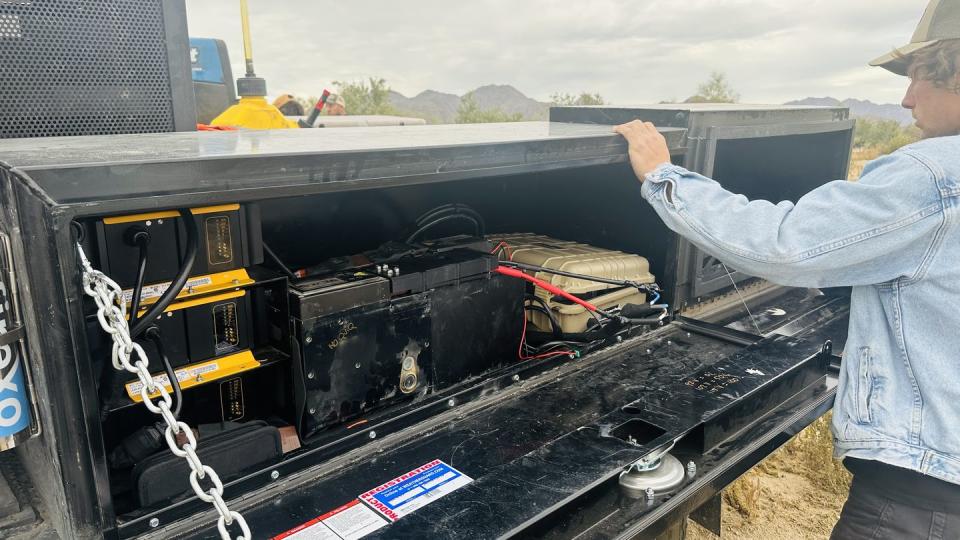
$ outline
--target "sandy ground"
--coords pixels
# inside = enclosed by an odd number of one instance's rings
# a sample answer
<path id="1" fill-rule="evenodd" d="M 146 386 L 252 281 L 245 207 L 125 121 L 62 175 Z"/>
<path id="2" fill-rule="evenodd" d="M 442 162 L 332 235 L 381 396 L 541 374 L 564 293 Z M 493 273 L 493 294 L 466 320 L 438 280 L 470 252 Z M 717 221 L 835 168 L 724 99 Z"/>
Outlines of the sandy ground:
<path id="1" fill-rule="evenodd" d="M 849 477 L 840 464 L 832 459 L 832 449 L 827 418 L 816 422 L 729 487 L 724 494 L 722 521 L 722 538 L 750 540 L 822 540 L 828 538 L 846 499 Z M 687 533 L 687 540 L 706 540 L 717 538 L 713 534 L 691 521 Z"/>

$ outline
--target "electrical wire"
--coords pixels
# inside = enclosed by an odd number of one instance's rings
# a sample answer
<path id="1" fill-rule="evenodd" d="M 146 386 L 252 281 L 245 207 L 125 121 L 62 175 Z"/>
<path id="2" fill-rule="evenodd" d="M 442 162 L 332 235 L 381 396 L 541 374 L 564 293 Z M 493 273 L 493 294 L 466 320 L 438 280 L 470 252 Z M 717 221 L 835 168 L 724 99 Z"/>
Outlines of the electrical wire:
<path id="1" fill-rule="evenodd" d="M 129 319 L 129 325 L 133 325 L 136 323 L 140 305 L 142 292 L 144 284 L 147 265 L 147 256 L 149 241 L 149 234 L 144 232 L 135 234 L 135 238 L 139 247 L 139 251 L 138 270 L 135 285 L 133 289 Z"/>
<path id="2" fill-rule="evenodd" d="M 540 272 L 589 281 L 619 286 L 635 288 L 646 291 L 657 291 L 658 289 L 655 284 L 645 284 L 627 280 L 620 280 L 576 273 L 523 263 L 507 260 L 509 261 L 501 261 L 501 265 L 527 270 Z"/>
<path id="3" fill-rule="evenodd" d="M 499 274 L 525 280 L 551 293 L 562 297 L 583 307 L 591 312 L 607 315 L 594 305 L 571 294 L 547 282 L 527 274 L 519 270 L 501 265 L 494 270 Z"/>
<path id="4" fill-rule="evenodd" d="M 166 290 L 141 319 L 132 327 L 130 335 L 134 339 L 141 335 L 153 321 L 159 315 L 172 303 L 183 288 L 190 274 L 197 254 L 199 233 L 196 221 L 189 209 L 180 209 L 179 213 L 187 232 L 187 242 L 185 258 L 177 275 Z"/>
<path id="5" fill-rule="evenodd" d="M 563 334 L 562 329 L 553 312 L 542 298 L 530 294 L 526 294 L 524 299 L 532 302 L 536 302 L 541 307 L 537 311 L 541 312 L 549 318 L 554 335 L 559 336 Z M 528 306 L 529 308 L 533 308 L 535 306 Z"/>
<path id="6" fill-rule="evenodd" d="M 264 241 L 262 244 L 265 252 L 274 262 L 285 275 L 292 280 L 294 280 L 298 278 L 297 274 L 291 270 L 288 266 L 283 263 L 282 261 L 270 247 Z"/>
<path id="7" fill-rule="evenodd" d="M 460 213 L 469 215 L 474 218 L 480 227 L 478 236 L 482 236 L 485 234 L 486 224 L 481 214 L 469 206 L 461 203 L 449 203 L 432 209 L 418 217 L 416 221 L 416 225 L 421 226 L 437 217 L 446 213 Z"/>
<path id="8" fill-rule="evenodd" d="M 149 327 L 145 332 L 144 336 L 153 342 L 157 350 L 159 355 L 169 382 L 173 391 L 174 404 L 172 411 L 174 417 L 178 419 L 180 413 L 183 400 L 181 386 L 171 363 L 164 350 L 160 331 L 158 327 L 155 325 Z"/>
<path id="9" fill-rule="evenodd" d="M 477 237 L 482 237 L 482 229 L 478 220 L 473 217 L 466 214 L 450 214 L 435 219 L 424 225 L 419 226 L 419 228 L 406 239 L 405 243 L 410 244 L 429 230 L 443 223 L 455 220 L 459 220 L 470 221 L 474 226 L 474 232 Z"/>

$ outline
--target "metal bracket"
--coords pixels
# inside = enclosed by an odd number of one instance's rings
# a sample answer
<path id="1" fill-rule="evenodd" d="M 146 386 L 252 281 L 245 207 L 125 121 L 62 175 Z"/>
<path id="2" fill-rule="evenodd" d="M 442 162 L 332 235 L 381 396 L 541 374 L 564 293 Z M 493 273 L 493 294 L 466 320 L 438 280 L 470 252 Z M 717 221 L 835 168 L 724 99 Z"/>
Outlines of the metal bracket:
<path id="1" fill-rule="evenodd" d="M 710 531 L 718 537 L 722 537 L 722 492 L 714 496 L 691 513 L 688 517 L 705 528 Z"/>

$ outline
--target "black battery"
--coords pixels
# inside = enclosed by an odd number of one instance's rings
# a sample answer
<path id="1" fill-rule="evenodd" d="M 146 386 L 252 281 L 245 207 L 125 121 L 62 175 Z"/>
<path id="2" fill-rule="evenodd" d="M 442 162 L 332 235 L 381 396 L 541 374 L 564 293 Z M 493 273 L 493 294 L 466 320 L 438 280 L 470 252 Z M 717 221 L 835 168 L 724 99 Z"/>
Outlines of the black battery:
<path id="1" fill-rule="evenodd" d="M 130 289 L 135 285 L 139 258 L 139 247 L 131 240 L 136 231 L 148 232 L 150 240 L 147 249 L 147 264 L 144 283 L 148 285 L 171 281 L 178 272 L 186 252 L 187 234 L 183 219 L 176 210 L 125 216 L 106 217 L 92 224 L 99 257 L 100 268 L 123 288 Z M 198 229 L 198 250 L 190 275 L 201 276 L 243 268 L 263 262 L 259 212 L 256 205 L 234 205 L 200 208 L 190 210 Z"/>
<path id="2" fill-rule="evenodd" d="M 172 304 L 166 312 L 156 318 L 154 322 L 159 330 L 165 354 L 174 368 L 235 353 L 251 347 L 252 333 L 250 310 L 250 300 L 245 290 L 239 295 L 215 295 L 207 299 L 194 300 Z M 151 371 L 158 372 L 164 370 L 159 358 L 159 352 L 151 339 L 141 336 L 137 339 L 149 358 Z"/>
<path id="3" fill-rule="evenodd" d="M 428 390 L 431 370 L 429 349 L 431 334 L 428 296 L 416 295 L 390 301 L 380 301 L 324 316 L 295 321 L 296 333 L 302 348 L 303 375 L 306 392 L 304 409 L 305 413 L 301 431 L 303 437 L 308 437 L 326 427 L 347 422 L 377 409 L 409 399 Z"/>
<path id="4" fill-rule="evenodd" d="M 485 252 L 456 247 L 439 251 L 427 250 L 393 260 L 391 265 L 374 260 L 373 265 L 305 279 L 291 285 L 290 309 L 299 346 L 305 390 L 301 434 L 306 438 L 326 428 L 343 424 L 423 395 L 451 387 L 516 360 L 522 328 L 524 283 L 493 273 L 497 260 Z"/>

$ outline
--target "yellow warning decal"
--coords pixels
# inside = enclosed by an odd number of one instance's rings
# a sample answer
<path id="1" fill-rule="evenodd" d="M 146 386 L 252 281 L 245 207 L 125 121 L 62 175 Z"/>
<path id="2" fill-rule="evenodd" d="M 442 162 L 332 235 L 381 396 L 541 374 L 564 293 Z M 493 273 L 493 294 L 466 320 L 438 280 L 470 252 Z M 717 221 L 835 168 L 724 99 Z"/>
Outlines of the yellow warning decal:
<path id="1" fill-rule="evenodd" d="M 138 222 L 157 219 L 174 218 L 181 216 L 179 211 L 172 210 L 128 215 L 108 217 L 103 219 L 104 225 L 109 225 Z M 191 213 L 197 215 L 213 213 L 235 211 L 241 207 L 238 203 L 221 205 L 195 208 L 190 209 Z"/>
<path id="2" fill-rule="evenodd" d="M 259 367 L 261 363 L 255 359 L 251 351 L 247 350 L 235 354 L 175 369 L 176 376 L 182 390 L 184 390 Z M 141 381 L 137 380 L 126 384 L 125 389 L 131 400 L 138 402 L 142 401 L 141 390 L 143 385 Z M 154 384 L 163 385 L 168 392 L 173 392 L 166 373 L 153 375 Z M 158 391 L 150 395 L 151 399 L 160 395 Z"/>

